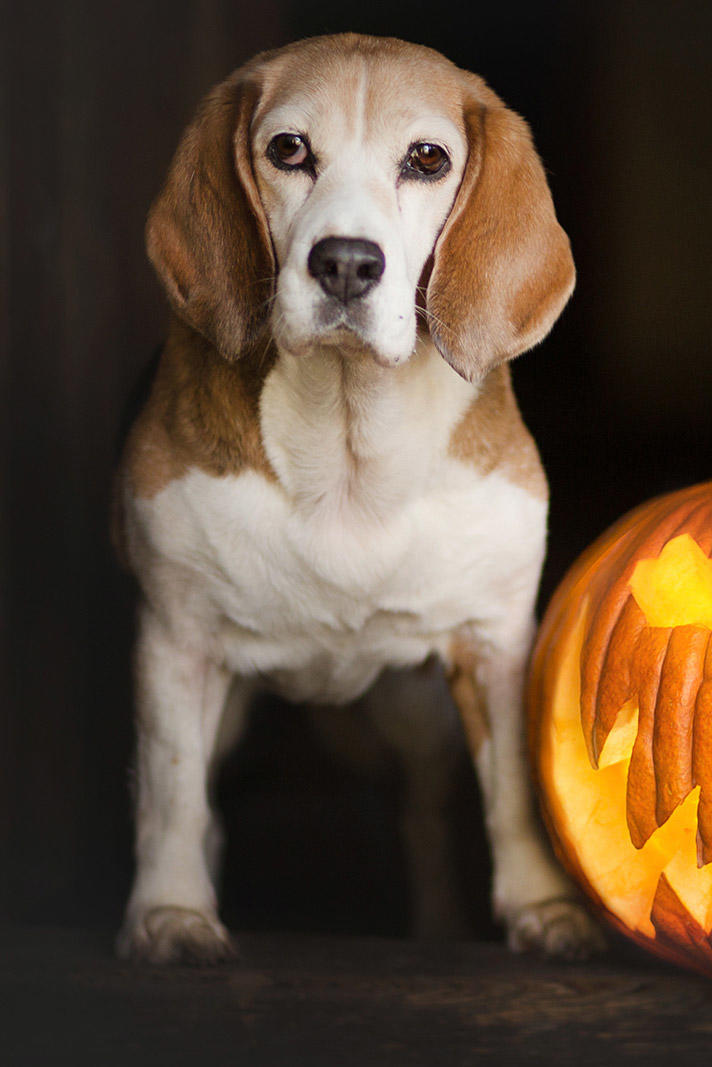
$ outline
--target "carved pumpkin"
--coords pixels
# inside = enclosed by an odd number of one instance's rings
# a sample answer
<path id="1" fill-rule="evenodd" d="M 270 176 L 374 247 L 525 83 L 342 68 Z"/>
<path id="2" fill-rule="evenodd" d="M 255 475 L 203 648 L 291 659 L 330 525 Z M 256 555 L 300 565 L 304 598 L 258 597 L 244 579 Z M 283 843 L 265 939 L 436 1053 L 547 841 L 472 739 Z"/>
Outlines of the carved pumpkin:
<path id="1" fill-rule="evenodd" d="M 531 752 L 545 819 L 560 859 L 616 928 L 661 955 L 712 973 L 712 658 L 712 482 L 653 500 L 621 519 L 580 558 L 559 587 L 543 621 L 532 661 L 529 692 Z"/>

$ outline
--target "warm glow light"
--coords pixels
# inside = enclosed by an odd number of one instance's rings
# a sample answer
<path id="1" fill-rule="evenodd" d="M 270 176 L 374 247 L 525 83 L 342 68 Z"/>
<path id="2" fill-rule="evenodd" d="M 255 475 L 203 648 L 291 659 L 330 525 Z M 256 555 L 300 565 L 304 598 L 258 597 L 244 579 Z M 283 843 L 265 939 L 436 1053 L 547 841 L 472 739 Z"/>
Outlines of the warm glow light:
<path id="1" fill-rule="evenodd" d="M 599 757 L 599 768 L 604 768 L 624 760 L 629 761 L 638 730 L 639 709 L 635 700 L 631 700 L 624 705 L 619 712 L 616 721 L 605 742 Z"/>
<path id="2" fill-rule="evenodd" d="M 631 751 L 637 731 L 637 708 L 632 701 L 623 707 L 604 747 L 598 771 L 590 765 L 580 720 L 580 656 L 587 623 L 588 602 L 584 602 L 563 646 L 551 706 L 551 729 L 543 731 L 545 765 L 551 769 L 551 795 L 558 809 L 555 813 L 559 835 L 575 853 L 587 879 L 613 914 L 619 917 L 629 928 L 654 938 L 656 933 L 649 916 L 662 872 L 684 905 L 706 932 L 712 928 L 712 863 L 698 869 L 696 840 L 699 787 L 695 788 L 639 850 L 631 842 L 626 821 L 626 782 Z"/>
<path id="3" fill-rule="evenodd" d="M 560 585 L 544 617 L 532 659 L 529 682 L 530 745 L 546 823 L 559 857 L 602 915 L 618 930 L 657 954 L 712 975 L 712 481 L 653 499 L 621 518 L 576 561 Z"/>

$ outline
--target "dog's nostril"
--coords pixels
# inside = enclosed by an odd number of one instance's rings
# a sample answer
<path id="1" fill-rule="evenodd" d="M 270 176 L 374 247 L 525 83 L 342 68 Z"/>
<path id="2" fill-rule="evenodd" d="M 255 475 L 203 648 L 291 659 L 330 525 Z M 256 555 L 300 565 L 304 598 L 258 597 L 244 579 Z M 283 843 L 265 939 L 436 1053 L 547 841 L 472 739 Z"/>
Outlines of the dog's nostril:
<path id="1" fill-rule="evenodd" d="M 308 258 L 308 270 L 328 295 L 333 296 L 345 304 L 366 294 L 379 281 L 385 270 L 385 258 L 381 249 L 376 243 L 362 239 L 329 237 L 317 242 L 312 248 Z"/>
<path id="2" fill-rule="evenodd" d="M 378 278 L 382 272 L 377 263 L 371 262 L 367 262 L 358 266 L 357 271 L 357 277 L 365 279 L 370 279 L 374 280 Z"/>

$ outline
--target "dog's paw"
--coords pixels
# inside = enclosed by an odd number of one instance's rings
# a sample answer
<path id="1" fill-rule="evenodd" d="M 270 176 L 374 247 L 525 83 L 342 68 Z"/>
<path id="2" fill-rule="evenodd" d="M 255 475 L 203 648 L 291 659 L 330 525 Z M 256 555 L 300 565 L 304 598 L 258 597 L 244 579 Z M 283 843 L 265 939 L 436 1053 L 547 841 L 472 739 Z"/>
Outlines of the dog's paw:
<path id="1" fill-rule="evenodd" d="M 558 898 L 523 907 L 507 924 L 508 944 L 513 951 L 520 952 L 536 951 L 547 956 L 574 961 L 584 960 L 605 950 L 606 945 L 601 929 L 578 902 L 570 899 Z"/>
<path id="2" fill-rule="evenodd" d="M 136 921 L 129 923 L 121 932 L 117 940 L 117 953 L 121 958 L 157 965 L 185 964 L 198 965 L 215 965 L 227 962 L 235 958 L 237 954 L 235 946 L 226 928 L 214 917 L 197 910 L 175 906 L 160 906 L 148 910 Z"/>

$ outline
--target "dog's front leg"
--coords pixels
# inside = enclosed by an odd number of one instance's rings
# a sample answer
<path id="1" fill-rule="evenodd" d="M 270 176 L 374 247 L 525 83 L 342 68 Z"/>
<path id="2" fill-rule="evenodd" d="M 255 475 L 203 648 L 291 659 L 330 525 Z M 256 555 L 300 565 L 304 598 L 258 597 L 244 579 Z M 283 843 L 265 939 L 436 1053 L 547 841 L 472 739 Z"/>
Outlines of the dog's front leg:
<path id="1" fill-rule="evenodd" d="M 548 954 L 581 959 L 602 946 L 602 935 L 579 903 L 572 885 L 554 860 L 544 840 L 535 813 L 526 752 L 523 707 L 524 676 L 530 643 L 531 626 L 526 626 L 518 638 L 510 628 L 503 639 L 491 638 L 486 642 L 460 637 L 454 642 L 450 675 L 451 691 L 459 709 L 480 782 L 493 861 L 493 905 L 496 916 L 504 922 L 510 947 L 516 950 L 539 949 Z"/>
<path id="2" fill-rule="evenodd" d="M 228 934 L 217 918 L 215 891 L 209 875 L 206 851 L 210 836 L 211 817 L 207 792 L 207 773 L 231 676 L 200 652 L 177 642 L 149 607 L 142 608 L 137 653 L 136 875 L 123 926 L 116 945 L 120 955 L 154 963 L 185 962 L 214 962 L 234 954 Z"/>

